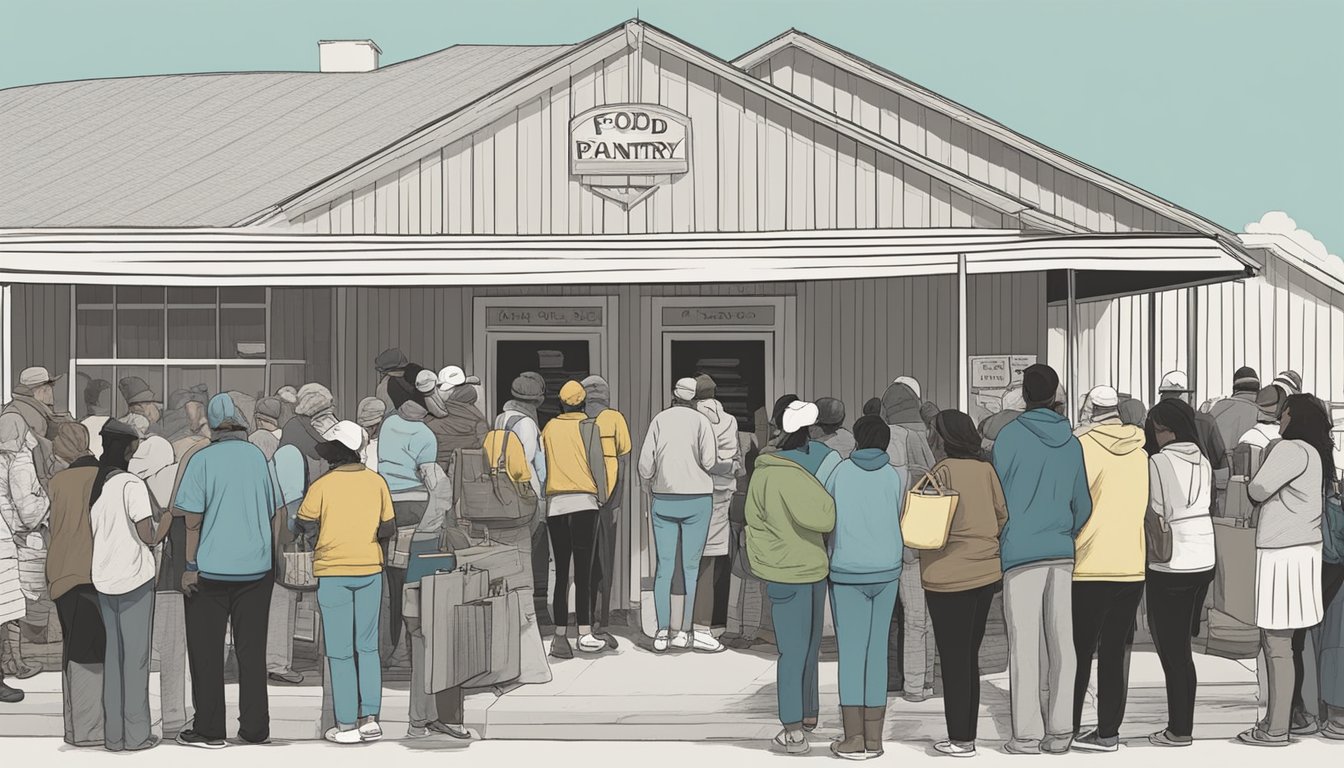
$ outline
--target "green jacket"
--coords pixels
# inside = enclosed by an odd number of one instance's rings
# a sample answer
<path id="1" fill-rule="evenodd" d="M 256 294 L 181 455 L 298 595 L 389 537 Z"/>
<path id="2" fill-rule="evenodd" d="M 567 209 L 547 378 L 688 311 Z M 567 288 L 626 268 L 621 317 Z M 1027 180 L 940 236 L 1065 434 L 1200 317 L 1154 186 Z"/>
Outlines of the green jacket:
<path id="1" fill-rule="evenodd" d="M 812 584 L 826 579 L 830 569 L 823 535 L 834 530 L 836 518 L 834 501 L 814 475 L 798 464 L 775 454 L 762 454 L 757 460 L 747 493 L 746 506 L 746 547 L 752 574 L 765 581 L 787 584 Z"/>

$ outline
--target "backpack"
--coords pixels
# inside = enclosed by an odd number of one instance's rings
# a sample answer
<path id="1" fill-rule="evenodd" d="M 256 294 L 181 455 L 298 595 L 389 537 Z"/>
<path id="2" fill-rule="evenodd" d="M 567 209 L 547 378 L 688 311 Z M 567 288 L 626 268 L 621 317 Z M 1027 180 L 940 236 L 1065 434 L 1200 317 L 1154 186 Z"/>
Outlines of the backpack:
<path id="1" fill-rule="evenodd" d="M 514 416 L 503 427 L 486 434 L 487 443 L 493 434 L 500 442 L 497 462 L 489 462 L 487 448 L 457 449 L 454 457 L 455 473 L 454 478 L 455 496 L 459 501 L 459 514 L 464 521 L 476 523 L 491 523 L 512 526 L 528 524 L 534 517 L 537 507 L 537 499 L 529 484 L 517 484 L 507 475 L 508 438 L 514 435 L 512 428 L 522 416 Z"/>
<path id="2" fill-rule="evenodd" d="M 1215 516 L 1229 519 L 1238 527 L 1250 527 L 1255 516 L 1255 504 L 1250 500 L 1248 487 L 1251 479 L 1259 467 L 1261 456 L 1261 450 L 1247 443 L 1240 443 L 1231 451 L 1230 474 L 1223 502 L 1215 511 Z"/>
<path id="3" fill-rule="evenodd" d="M 596 487 L 596 496 L 599 506 L 604 505 L 610 500 L 610 491 L 607 480 L 606 459 L 600 432 L 596 418 L 590 417 L 580 422 L 580 433 L 584 445 L 590 471 Z"/>

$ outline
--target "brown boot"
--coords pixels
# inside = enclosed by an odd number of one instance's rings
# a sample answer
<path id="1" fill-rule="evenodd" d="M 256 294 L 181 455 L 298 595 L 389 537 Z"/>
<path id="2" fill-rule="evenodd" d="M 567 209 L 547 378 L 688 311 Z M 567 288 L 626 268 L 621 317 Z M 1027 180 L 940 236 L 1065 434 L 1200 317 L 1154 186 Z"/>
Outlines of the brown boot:
<path id="1" fill-rule="evenodd" d="M 844 735 L 841 740 L 832 742 L 830 749 L 834 755 L 841 758 L 855 760 L 860 760 L 870 758 L 865 747 L 863 707 L 854 707 L 842 706 L 841 710 Z"/>
<path id="2" fill-rule="evenodd" d="M 863 713 L 863 729 L 865 748 L 868 754 L 873 757 L 877 757 L 883 755 L 882 738 L 885 723 L 886 707 L 865 707 Z"/>

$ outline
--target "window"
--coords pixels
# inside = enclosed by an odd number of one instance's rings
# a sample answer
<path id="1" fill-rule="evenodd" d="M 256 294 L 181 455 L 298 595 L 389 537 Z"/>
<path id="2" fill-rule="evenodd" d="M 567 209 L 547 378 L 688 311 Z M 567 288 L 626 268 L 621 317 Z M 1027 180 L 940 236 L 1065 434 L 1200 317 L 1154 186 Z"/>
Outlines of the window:
<path id="1" fill-rule="evenodd" d="M 79 286 L 73 289 L 76 361 L 75 410 L 77 416 L 126 414 L 127 405 L 117 383 L 131 376 L 141 379 L 165 406 L 174 393 L 203 385 L 212 394 L 230 390 L 254 399 L 267 393 L 309 368 L 307 358 L 314 348 L 324 362 L 330 355 L 325 349 L 302 344 L 288 351 L 294 357 L 272 359 L 270 326 L 271 290 L 264 287 L 209 287 Z"/>

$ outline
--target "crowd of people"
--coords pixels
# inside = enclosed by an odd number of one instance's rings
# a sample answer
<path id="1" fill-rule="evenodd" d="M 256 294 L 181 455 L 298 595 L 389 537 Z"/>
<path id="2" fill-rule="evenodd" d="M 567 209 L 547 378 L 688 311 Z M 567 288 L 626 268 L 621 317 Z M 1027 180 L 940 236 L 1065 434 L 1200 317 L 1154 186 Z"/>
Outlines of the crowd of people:
<path id="1" fill-rule="evenodd" d="M 961 758 L 976 755 L 981 649 L 993 600 L 1001 592 L 1008 640 L 1012 735 L 1005 749 L 1018 754 L 1116 750 L 1125 710 L 1129 653 L 1141 600 L 1166 679 L 1169 725 L 1149 738 L 1160 747 L 1191 745 L 1197 683 L 1191 645 L 1218 561 L 1213 519 L 1254 509 L 1257 623 L 1268 668 L 1268 715 L 1239 737 L 1248 745 L 1279 746 L 1306 732 L 1344 739 L 1344 711 L 1315 712 L 1302 702 L 1304 640 L 1344 584 L 1344 525 L 1327 408 L 1288 370 L 1264 388 L 1250 368 L 1235 372 L 1233 396 L 1193 409 L 1184 375 L 1170 372 L 1152 409 L 1106 385 L 1088 392 L 1073 423 L 1057 373 L 1034 364 L 999 412 L 981 422 L 923 400 L 917 380 L 899 377 L 848 426 L 843 402 L 782 396 L 751 430 L 725 409 L 708 374 L 679 379 L 648 428 L 633 466 L 651 498 L 655 652 L 717 653 L 755 640 L 739 615 L 734 634 L 723 631 L 752 589 L 765 600 L 778 660 L 779 749 L 801 755 L 820 719 L 819 658 L 827 603 L 836 629 L 842 733 L 829 749 L 849 760 L 880 756 L 889 689 L 914 702 L 931 697 L 939 659 L 948 736 L 936 751 Z M 378 741 L 383 669 L 407 665 L 412 678 L 408 737 L 468 738 L 460 685 L 429 694 L 419 586 L 429 557 L 447 558 L 485 538 L 517 548 L 525 572 L 509 585 L 522 591 L 525 631 L 548 638 L 553 660 L 613 650 L 611 590 L 633 439 L 605 380 L 596 374 L 549 392 L 541 374 L 522 373 L 493 422 L 479 408 L 481 382 L 456 365 L 430 371 L 391 348 L 377 357 L 378 387 L 342 421 L 330 390 L 315 382 L 259 398 L 184 388 L 164 400 L 137 376 L 116 382 L 126 413 L 107 414 L 111 383 L 90 380 L 82 392 L 92 414 L 80 422 L 54 410 L 55 378 L 42 368 L 25 369 L 0 422 L 0 589 L 6 675 L 29 677 L 16 622 L 35 600 L 53 600 L 62 631 L 65 740 L 72 745 L 136 751 L 155 746 L 149 703 L 151 657 L 157 659 L 164 732 L 188 747 L 225 747 L 225 666 L 236 658 L 240 741 L 262 744 L 271 738 L 267 683 L 302 683 L 293 667 L 298 597 L 311 586 L 293 577 L 294 556 L 309 552 L 335 723 L 324 736 L 340 745 Z M 527 512 L 510 523 L 480 526 L 463 510 L 464 451 L 503 474 Z M 942 544 L 909 546 L 903 531 L 912 495 L 956 495 Z M 522 683 L 549 680 L 548 663 L 522 648 Z M 1082 722 L 1094 659 L 1097 672 L 1097 723 Z M 20 702 L 24 694 L 0 679 L 0 702 Z M 537 409 L 558 396 L 560 414 L 544 421 Z"/>
<path id="2" fill-rule="evenodd" d="M 966 413 L 921 405 L 916 382 L 899 379 L 854 422 L 852 440 L 825 440 L 837 430 L 816 428 L 827 407 L 789 395 L 776 402 L 771 422 L 776 434 L 755 462 L 746 501 L 745 547 L 751 573 L 767 585 L 778 649 L 779 748 L 806 754 L 818 717 L 818 656 L 828 591 L 838 647 L 842 738 L 829 747 L 838 757 L 865 759 L 881 755 L 892 615 L 900 605 L 906 699 L 926 698 L 923 638 L 928 620 L 941 664 L 948 738 L 934 747 L 942 755 L 975 756 L 979 707 L 979 654 L 993 595 L 1001 590 L 1007 631 L 1012 734 L 1004 749 L 1012 754 L 1116 751 L 1127 700 L 1128 656 L 1141 600 L 1166 679 L 1168 725 L 1148 739 L 1161 748 L 1192 745 L 1197 681 L 1191 646 L 1219 559 L 1213 519 L 1248 506 L 1255 538 L 1255 618 L 1267 667 L 1267 715 L 1237 738 L 1246 745 L 1287 746 L 1294 734 L 1344 739 L 1344 710 L 1307 708 L 1302 699 L 1305 634 L 1320 625 L 1343 580 L 1344 528 L 1328 406 L 1301 389 L 1301 377 L 1288 370 L 1263 389 L 1253 369 L 1236 371 L 1233 396 L 1193 408 L 1185 375 L 1174 371 L 1161 380 L 1162 399 L 1150 409 L 1106 385 L 1088 392 L 1073 428 L 1059 377 L 1048 365 L 1032 365 L 1005 409 L 976 425 Z M 911 497 L 956 494 L 944 541 L 935 548 L 906 548 L 902 526 Z M 1082 712 L 1096 661 L 1096 724 L 1084 725 Z"/>

